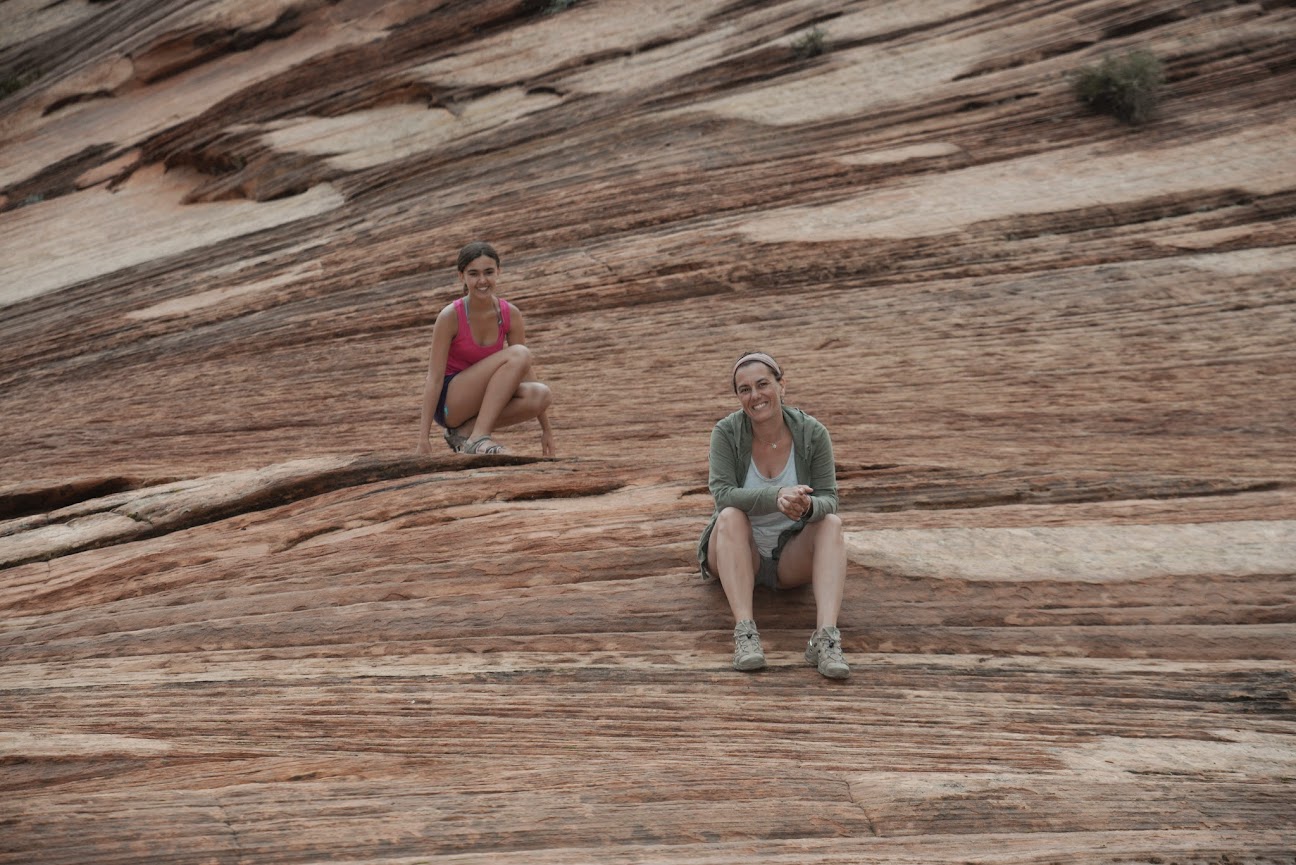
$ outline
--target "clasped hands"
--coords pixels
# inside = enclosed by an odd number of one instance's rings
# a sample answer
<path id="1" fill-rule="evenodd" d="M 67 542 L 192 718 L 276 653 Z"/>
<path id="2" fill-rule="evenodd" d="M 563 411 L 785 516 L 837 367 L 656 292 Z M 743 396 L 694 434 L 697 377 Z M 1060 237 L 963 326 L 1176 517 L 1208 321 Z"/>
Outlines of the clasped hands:
<path id="1" fill-rule="evenodd" d="M 805 484 L 780 488 L 778 492 L 777 504 L 778 510 L 790 519 L 796 521 L 801 519 L 809 513 L 811 506 L 810 496 L 813 492 L 813 488 Z"/>

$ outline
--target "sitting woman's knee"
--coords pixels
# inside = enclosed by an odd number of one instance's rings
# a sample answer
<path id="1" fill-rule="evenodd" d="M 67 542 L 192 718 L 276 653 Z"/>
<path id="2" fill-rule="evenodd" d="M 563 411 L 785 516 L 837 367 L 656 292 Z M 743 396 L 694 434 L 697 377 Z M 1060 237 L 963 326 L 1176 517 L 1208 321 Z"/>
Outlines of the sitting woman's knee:
<path id="1" fill-rule="evenodd" d="M 716 529 L 724 532 L 751 533 L 751 524 L 748 515 L 742 509 L 731 507 L 726 507 L 717 515 Z"/>
<path id="2" fill-rule="evenodd" d="M 829 534 L 833 536 L 840 537 L 844 536 L 843 523 L 839 515 L 835 513 L 831 513 L 826 515 L 818 522 L 818 528 L 819 532 Z"/>

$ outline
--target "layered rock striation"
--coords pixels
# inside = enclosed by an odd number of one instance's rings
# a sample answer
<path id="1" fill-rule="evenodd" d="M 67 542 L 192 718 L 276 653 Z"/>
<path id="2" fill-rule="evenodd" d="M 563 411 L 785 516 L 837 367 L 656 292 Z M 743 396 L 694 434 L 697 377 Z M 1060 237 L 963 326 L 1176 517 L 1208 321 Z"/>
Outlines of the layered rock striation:
<path id="1" fill-rule="evenodd" d="M 9 3 L 0 4 L 0 258 L 0 862 L 69 862 L 1264 862 L 1295 862 L 1293 658 L 1296 654 L 1296 231 L 1295 8 L 1280 2 L 628 2 L 207 2 Z M 800 659 L 815 607 L 809 591 L 757 597 L 770 669 L 746 676 L 728 669 L 730 617 L 721 589 L 697 577 L 693 545 L 712 508 L 705 468 L 710 425 L 736 406 L 726 375 L 733 357 L 759 346 L 783 361 L 789 398 L 832 430 L 851 565 L 842 625 L 852 678 L 828 683 Z M 538 376 L 554 389 L 559 458 L 543 459 L 534 424 L 501 433 L 509 458 L 413 455 L 432 318 L 455 295 L 454 252 L 482 237 L 504 254 L 502 293 L 525 311 Z M 1077 68 L 1137 48 L 1165 63 L 1165 99 L 1154 121 L 1134 128 L 1088 110 L 1070 92 Z M 810 57 L 793 46 L 817 28 L 825 51 Z"/>

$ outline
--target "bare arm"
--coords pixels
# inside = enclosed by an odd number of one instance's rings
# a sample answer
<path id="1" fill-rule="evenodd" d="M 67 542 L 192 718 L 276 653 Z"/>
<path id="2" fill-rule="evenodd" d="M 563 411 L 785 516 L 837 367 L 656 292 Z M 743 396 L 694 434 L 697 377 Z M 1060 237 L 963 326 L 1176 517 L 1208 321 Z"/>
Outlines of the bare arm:
<path id="1" fill-rule="evenodd" d="M 429 354 L 429 362 L 422 404 L 417 452 L 421 454 L 431 454 L 430 437 L 436 406 L 444 380 L 450 345 L 457 331 L 457 318 L 452 305 L 447 305 L 438 315 L 434 326 L 432 344 Z"/>

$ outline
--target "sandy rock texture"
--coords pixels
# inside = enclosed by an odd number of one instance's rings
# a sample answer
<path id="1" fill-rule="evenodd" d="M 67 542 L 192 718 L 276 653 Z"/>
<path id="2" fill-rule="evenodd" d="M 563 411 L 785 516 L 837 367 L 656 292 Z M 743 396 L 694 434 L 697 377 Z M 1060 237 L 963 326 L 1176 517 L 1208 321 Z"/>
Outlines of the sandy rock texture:
<path id="1" fill-rule="evenodd" d="M 0 273 L 0 862 L 11 863 L 1022 863 L 1296 863 L 1296 111 L 1296 6 L 1277 0 L 787 0 L 783 2 L 448 0 L 6 1 L 0 7 Z M 720 588 L 697 576 L 693 546 L 711 510 L 705 459 L 711 424 L 735 407 L 728 365 L 755 346 L 783 360 L 789 398 L 832 430 L 851 567 L 841 622 L 852 678 L 824 681 L 800 656 L 815 616 L 808 590 L 756 598 L 770 669 L 750 676 L 729 670 L 731 618 Z M 432 318 L 456 294 L 455 251 L 482 237 L 504 254 L 503 294 L 523 309 L 539 376 L 553 387 L 559 458 L 543 459 L 534 423 L 501 433 L 508 458 L 413 455 Z M 1166 96 L 1153 123 L 1131 128 L 1076 102 L 1069 81 L 1079 67 L 1138 47 L 1165 62 Z M 792 45 L 818 27 L 825 52 L 801 58 Z"/>

